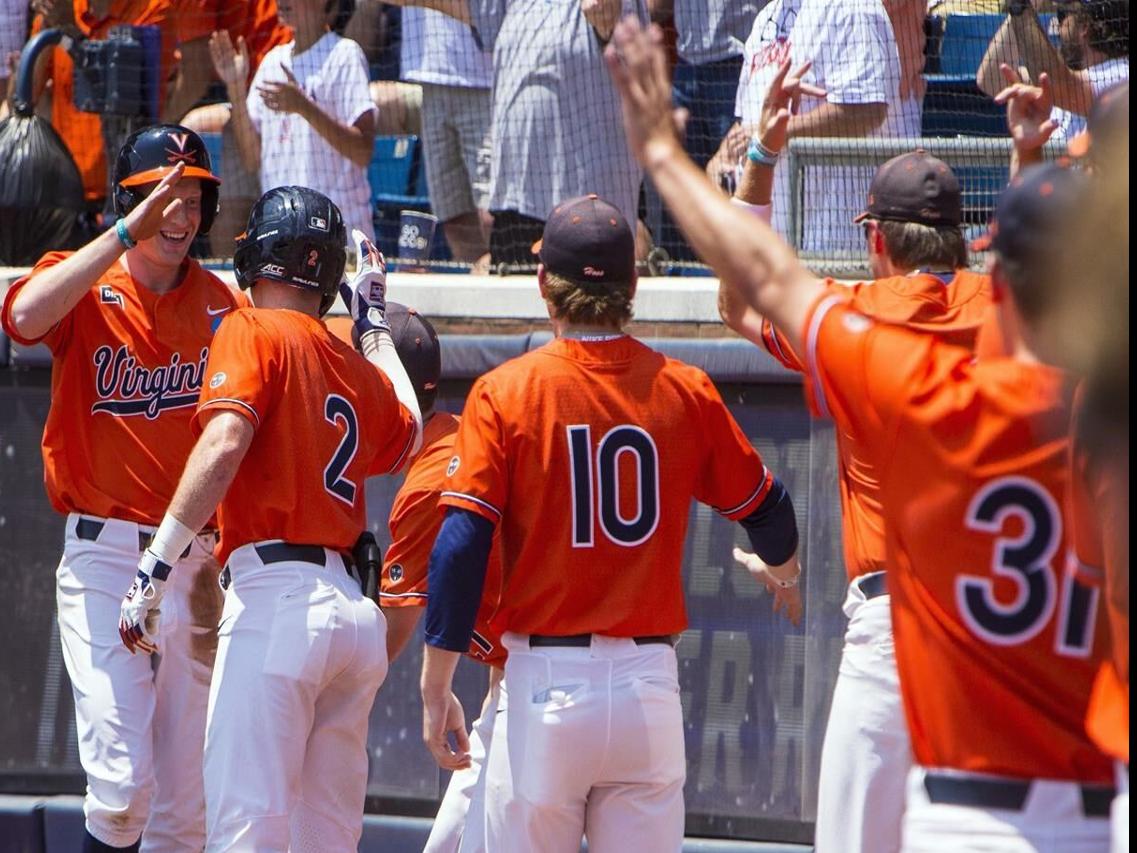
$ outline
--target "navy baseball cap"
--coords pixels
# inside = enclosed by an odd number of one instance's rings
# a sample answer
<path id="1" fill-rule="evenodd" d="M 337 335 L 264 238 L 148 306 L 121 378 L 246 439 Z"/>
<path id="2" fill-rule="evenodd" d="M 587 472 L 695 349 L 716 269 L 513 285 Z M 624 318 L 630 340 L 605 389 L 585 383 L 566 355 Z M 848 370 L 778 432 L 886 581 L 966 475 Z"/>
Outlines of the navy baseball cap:
<path id="1" fill-rule="evenodd" d="M 391 336 L 400 359 L 405 368 L 418 397 L 423 398 L 436 391 L 441 372 L 441 353 L 437 334 L 431 323 L 414 309 L 398 303 L 388 302 L 385 315 L 391 327 Z"/>
<path id="2" fill-rule="evenodd" d="M 979 250 L 990 249 L 1008 260 L 1042 270 L 1047 268 L 1065 248 L 1065 239 L 1084 206 L 1084 196 L 1088 186 L 1086 175 L 1061 163 L 1034 165 L 1017 174 L 1000 196 L 987 234 L 973 243 L 973 248 Z"/>
<path id="3" fill-rule="evenodd" d="M 630 282 L 635 278 L 635 242 L 632 230 L 618 209 L 594 194 L 564 201 L 555 207 L 545 223 L 542 239 L 533 248 L 547 270 L 575 282 L 600 284 Z"/>
<path id="4" fill-rule="evenodd" d="M 872 178 L 866 210 L 853 219 L 857 223 L 870 219 L 917 223 L 930 226 L 958 226 L 962 219 L 961 189 L 957 177 L 946 163 L 920 149 L 890 159 L 880 166 Z"/>

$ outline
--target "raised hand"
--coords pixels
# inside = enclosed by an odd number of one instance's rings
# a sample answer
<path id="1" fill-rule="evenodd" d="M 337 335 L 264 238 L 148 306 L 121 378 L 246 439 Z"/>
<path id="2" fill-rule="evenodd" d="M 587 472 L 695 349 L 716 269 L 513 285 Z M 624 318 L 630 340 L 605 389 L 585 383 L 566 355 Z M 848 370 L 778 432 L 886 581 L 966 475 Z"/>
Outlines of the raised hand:
<path id="1" fill-rule="evenodd" d="M 1006 106 L 1008 130 L 1017 150 L 1027 152 L 1034 152 L 1043 147 L 1057 128 L 1057 123 L 1050 119 L 1054 104 L 1049 76 L 1045 72 L 1040 74 L 1037 85 L 1033 84 L 1026 69 L 1016 70 L 1004 62 L 999 68 L 1006 85 L 995 97 L 995 102 Z"/>
<path id="2" fill-rule="evenodd" d="M 387 270 L 384 257 L 370 240 L 358 229 L 353 229 L 352 236 L 355 242 L 359 265 L 356 274 L 350 282 L 340 284 L 341 297 L 361 339 L 365 333 L 377 330 L 391 331 L 385 316 L 386 303 Z"/>
<path id="3" fill-rule="evenodd" d="M 629 16 L 618 23 L 613 32 L 612 39 L 605 51 L 605 60 L 621 98 L 625 130 L 630 149 L 641 163 L 646 163 L 653 147 L 666 156 L 667 150 L 679 147 L 683 117 L 682 112 L 673 109 L 670 82 L 661 31 L 655 24 L 645 31 L 634 18 Z"/>
<path id="4" fill-rule="evenodd" d="M 780 65 L 777 73 L 766 93 L 759 120 L 758 134 L 764 147 L 774 153 L 779 153 L 786 143 L 790 118 L 797 113 L 801 98 L 805 96 L 823 98 L 827 95 L 826 90 L 803 81 L 813 62 L 808 60 L 791 73 L 791 60 L 787 57 Z"/>
<path id="5" fill-rule="evenodd" d="M 235 50 L 228 31 L 220 30 L 211 35 L 209 43 L 210 56 L 216 73 L 228 89 L 235 89 L 243 91 L 248 79 L 250 64 L 248 50 L 243 37 L 238 37 Z"/>
<path id="6" fill-rule="evenodd" d="M 286 66 L 282 66 L 286 77 L 286 81 L 267 81 L 257 88 L 267 108 L 276 112 L 301 114 L 310 103 L 290 69 Z"/>
<path id="7" fill-rule="evenodd" d="M 129 235 L 134 242 L 140 242 L 156 235 L 167 217 L 172 216 L 185 204 L 181 198 L 172 198 L 172 192 L 184 172 L 184 163 L 179 162 L 135 208 L 125 217 L 125 226 Z"/>

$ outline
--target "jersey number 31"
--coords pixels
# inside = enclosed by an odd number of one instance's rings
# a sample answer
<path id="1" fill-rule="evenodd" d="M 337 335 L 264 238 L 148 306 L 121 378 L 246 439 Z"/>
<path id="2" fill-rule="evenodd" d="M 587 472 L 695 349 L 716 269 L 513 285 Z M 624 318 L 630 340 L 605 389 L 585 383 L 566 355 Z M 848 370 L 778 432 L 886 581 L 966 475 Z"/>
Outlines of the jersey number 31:
<path id="1" fill-rule="evenodd" d="M 1087 657 L 1092 647 L 1099 590 L 1079 584 L 1070 572 L 1063 572 L 1057 581 L 1052 563 L 1062 539 L 1062 516 L 1052 496 L 1038 483 L 1025 477 L 1003 477 L 987 484 L 973 497 L 964 520 L 969 529 L 1000 535 L 1011 518 L 1020 519 L 1023 533 L 1015 537 L 998 536 L 991 561 L 991 573 L 1012 581 L 1017 589 L 1014 599 L 1006 604 L 994 595 L 995 580 L 987 576 L 962 574 L 956 578 L 956 603 L 970 631 L 987 642 L 1004 647 L 1028 642 L 1045 628 L 1059 607 L 1054 651 L 1066 656 Z"/>

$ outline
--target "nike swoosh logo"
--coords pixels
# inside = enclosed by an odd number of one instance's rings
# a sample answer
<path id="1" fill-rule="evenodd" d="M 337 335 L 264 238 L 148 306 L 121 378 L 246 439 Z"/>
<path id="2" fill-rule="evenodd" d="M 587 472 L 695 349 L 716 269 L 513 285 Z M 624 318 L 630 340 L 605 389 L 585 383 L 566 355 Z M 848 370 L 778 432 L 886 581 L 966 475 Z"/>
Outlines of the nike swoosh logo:
<path id="1" fill-rule="evenodd" d="M 210 316 L 216 316 L 227 312 L 231 309 L 227 305 L 219 309 L 213 309 L 212 306 L 207 306 L 206 312 Z"/>

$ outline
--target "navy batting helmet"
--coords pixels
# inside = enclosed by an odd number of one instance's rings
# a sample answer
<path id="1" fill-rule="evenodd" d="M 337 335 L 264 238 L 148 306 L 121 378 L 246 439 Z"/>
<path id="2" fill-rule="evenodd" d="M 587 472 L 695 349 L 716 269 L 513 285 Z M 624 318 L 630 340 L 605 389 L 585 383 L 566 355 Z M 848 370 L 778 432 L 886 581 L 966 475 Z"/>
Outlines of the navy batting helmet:
<path id="1" fill-rule="evenodd" d="M 241 289 L 248 289 L 257 279 L 271 279 L 303 288 L 319 290 L 322 295 L 320 310 L 322 316 L 336 299 L 346 264 L 346 230 L 339 208 L 323 194 L 305 187 L 284 186 L 267 191 L 253 207 L 245 233 L 238 237 L 234 260 L 235 275 Z"/>
<path id="2" fill-rule="evenodd" d="M 217 213 L 219 178 L 212 173 L 209 154 L 200 136 L 192 130 L 177 124 L 157 124 L 135 131 L 127 138 L 119 152 L 114 167 L 114 211 L 120 217 L 126 216 L 145 196 L 140 188 L 159 182 L 180 162 L 186 166 L 182 177 L 200 179 L 202 191 L 200 235 L 208 233 Z"/>

